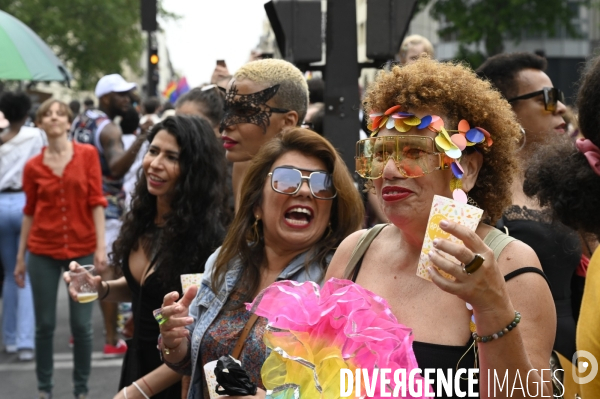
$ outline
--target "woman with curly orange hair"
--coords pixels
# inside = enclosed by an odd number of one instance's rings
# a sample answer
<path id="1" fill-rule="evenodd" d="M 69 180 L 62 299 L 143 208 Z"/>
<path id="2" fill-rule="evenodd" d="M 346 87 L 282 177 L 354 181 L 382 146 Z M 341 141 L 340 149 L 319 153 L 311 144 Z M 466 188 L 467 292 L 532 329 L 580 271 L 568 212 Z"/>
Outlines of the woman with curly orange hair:
<path id="1" fill-rule="evenodd" d="M 505 235 L 490 225 L 500 218 L 504 207 L 511 203 L 511 175 L 517 164 L 512 154 L 519 135 L 519 127 L 508 103 L 488 83 L 478 79 L 474 72 L 464 66 L 421 58 L 412 64 L 381 72 L 368 91 L 365 101 L 365 112 L 370 115 L 372 136 L 357 143 L 357 172 L 369 180 L 368 187 L 375 192 L 390 223 L 354 233 L 342 242 L 330 265 L 326 279 L 333 277 L 350 279 L 387 300 L 399 322 L 412 328 L 415 340 L 413 346 L 419 368 L 452 369 L 479 368 L 479 394 L 483 399 L 493 395 L 494 371 L 502 379 L 507 375 L 510 386 L 523 375 L 524 388 L 508 393 L 500 389 L 502 397 L 513 397 L 542 388 L 545 395 L 551 394 L 550 375 L 541 375 L 541 369 L 547 369 L 553 342 L 556 321 L 550 292 L 536 255 L 530 247 Z M 438 222 L 442 236 L 459 238 L 461 245 L 441 237 L 433 240 L 433 249 L 426 255 L 421 255 L 434 196 L 452 198 L 459 202 L 475 204 L 484 211 L 483 221 L 473 231 L 461 225 L 445 220 Z M 455 397 L 445 387 L 433 385 L 437 398 Z M 416 275 L 420 257 L 431 262 L 421 275 Z M 465 377 L 459 388 L 466 392 L 469 384 Z M 455 257 L 458 261 L 449 261 L 447 255 Z"/>

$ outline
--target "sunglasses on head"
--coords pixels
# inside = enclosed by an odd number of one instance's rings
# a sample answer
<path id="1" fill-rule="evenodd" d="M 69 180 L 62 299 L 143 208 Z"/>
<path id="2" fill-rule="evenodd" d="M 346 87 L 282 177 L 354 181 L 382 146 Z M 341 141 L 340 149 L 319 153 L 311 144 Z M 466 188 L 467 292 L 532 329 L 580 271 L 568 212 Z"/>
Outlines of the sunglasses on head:
<path id="1" fill-rule="evenodd" d="M 267 175 L 271 177 L 271 186 L 274 191 L 282 194 L 291 195 L 298 193 L 304 181 L 307 181 L 309 187 L 312 194 L 315 198 L 327 200 L 335 198 L 337 193 L 333 183 L 332 177 L 330 173 L 322 171 L 313 171 L 307 176 L 302 176 L 302 170 L 288 166 L 275 167 L 276 168 Z"/>
<path id="2" fill-rule="evenodd" d="M 413 135 L 399 136 L 388 136 L 368 138 L 358 141 L 356 145 L 356 172 L 365 179 L 377 179 L 382 177 L 384 169 L 389 159 L 393 160 L 401 175 L 406 178 L 417 178 L 437 170 L 447 169 L 444 160 L 444 154 L 436 151 L 433 137 Z"/>
<path id="3" fill-rule="evenodd" d="M 561 90 L 553 87 L 545 87 L 541 90 L 525 94 L 508 100 L 509 103 L 519 100 L 529 99 L 543 94 L 544 98 L 545 111 L 555 112 L 557 108 L 557 104 L 560 100 L 560 102 L 565 103 L 564 94 Z"/>

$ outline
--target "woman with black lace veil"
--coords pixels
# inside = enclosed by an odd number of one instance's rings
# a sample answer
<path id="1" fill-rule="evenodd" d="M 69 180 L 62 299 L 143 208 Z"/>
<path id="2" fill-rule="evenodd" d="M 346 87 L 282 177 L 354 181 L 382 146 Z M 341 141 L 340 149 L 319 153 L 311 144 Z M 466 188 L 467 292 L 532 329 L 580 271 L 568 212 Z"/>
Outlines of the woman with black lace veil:
<path id="1" fill-rule="evenodd" d="M 134 321 L 134 337 L 128 343 L 128 351 L 123 364 L 119 392 L 115 397 L 128 399 L 148 397 L 168 399 L 181 399 L 181 376 L 164 366 L 156 349 L 159 327 L 153 315 L 153 310 L 160 307 L 165 294 L 174 291 L 182 293 L 180 274 L 203 273 L 206 260 L 221 243 L 226 231 L 223 219 L 225 212 L 225 163 L 224 152 L 209 123 L 199 117 L 173 116 L 154 126 L 148 137 L 149 146 L 142 163 L 142 170 L 133 195 L 131 210 L 127 213 L 118 238 L 113 245 L 112 262 L 121 267 L 124 277 L 114 281 L 102 282 L 98 276 L 93 278 L 101 300 L 121 302 L 131 301 Z"/>
<path id="2" fill-rule="evenodd" d="M 556 336 L 553 349 L 570 360 L 575 350 L 575 334 L 578 309 L 581 301 L 583 277 L 578 276 L 577 270 L 582 258 L 582 249 L 579 234 L 559 221 L 553 221 L 550 209 L 541 205 L 537 200 L 527 197 L 523 191 L 524 172 L 534 155 L 544 143 L 557 140 L 564 136 L 566 127 L 563 115 L 566 109 L 561 91 L 553 87 L 552 81 L 544 71 L 546 67 L 546 59 L 529 53 L 498 54 L 488 59 L 478 70 L 479 75 L 489 80 L 509 102 L 521 127 L 521 136 L 519 146 L 515 153 L 520 166 L 515 170 L 512 188 L 512 203 L 504 212 L 497 224 L 498 228 L 510 236 L 526 243 L 536 252 L 545 274 L 549 280 L 557 314 L 557 323 Z"/>

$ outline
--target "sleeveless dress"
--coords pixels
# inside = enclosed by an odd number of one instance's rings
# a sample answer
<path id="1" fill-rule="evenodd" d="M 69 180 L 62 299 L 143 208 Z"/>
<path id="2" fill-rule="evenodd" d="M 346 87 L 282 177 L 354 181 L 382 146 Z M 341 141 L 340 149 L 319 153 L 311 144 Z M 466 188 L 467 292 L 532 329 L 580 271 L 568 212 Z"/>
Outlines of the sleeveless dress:
<path id="1" fill-rule="evenodd" d="M 413 341 L 413 349 L 419 368 L 424 369 L 428 368 L 445 370 L 449 369 L 454 370 L 457 368 L 474 368 L 475 362 L 475 352 L 471 347 L 474 339 L 470 336 L 465 338 L 467 343 L 463 346 L 442 345 L 424 342 Z M 498 230 L 495 229 L 484 238 L 484 243 L 494 251 L 495 257 L 497 260 L 503 248 L 515 239 L 507 236 Z M 532 267 L 524 267 L 515 270 L 504 277 L 506 282 L 521 274 L 530 272 L 539 274 L 548 281 L 543 272 L 536 268 Z M 356 282 L 366 250 L 357 263 L 353 270 L 351 280 Z M 469 392 L 468 380 L 464 379 L 460 381 L 460 387 L 463 392 Z M 442 395 L 435 395 L 439 399 L 453 399 L 455 396 L 447 396 L 442 389 Z M 479 393 L 479 384 L 474 384 L 474 391 Z M 386 226 L 379 225 L 373 228 L 379 227 L 381 230 Z"/>
<path id="2" fill-rule="evenodd" d="M 134 320 L 134 338 L 127 341 L 128 347 L 123 363 L 119 390 L 130 385 L 139 378 L 154 370 L 163 364 L 157 349 L 157 340 L 160 333 L 158 324 L 153 316 L 153 310 L 161 307 L 166 294 L 173 291 L 181 291 L 181 287 L 170 287 L 173 289 L 165 289 L 156 272 L 149 275 L 142 286 L 137 282 L 131 273 L 127 257 L 123 262 L 122 267 L 125 278 L 132 293 L 132 309 Z M 181 383 L 178 382 L 164 391 L 153 396 L 156 399 L 181 399 Z"/>

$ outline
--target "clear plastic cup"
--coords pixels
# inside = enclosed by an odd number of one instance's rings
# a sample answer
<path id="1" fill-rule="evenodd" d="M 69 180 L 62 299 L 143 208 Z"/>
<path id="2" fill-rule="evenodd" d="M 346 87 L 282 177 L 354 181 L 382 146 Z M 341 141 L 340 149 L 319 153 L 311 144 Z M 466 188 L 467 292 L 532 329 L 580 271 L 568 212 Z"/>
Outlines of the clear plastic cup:
<path id="1" fill-rule="evenodd" d="M 72 288 L 77 292 L 77 299 L 79 303 L 86 303 L 94 301 L 98 298 L 98 293 L 93 281 L 93 275 L 94 265 L 80 265 L 74 270 L 70 270 L 69 273 L 71 279 L 70 286 Z"/>

